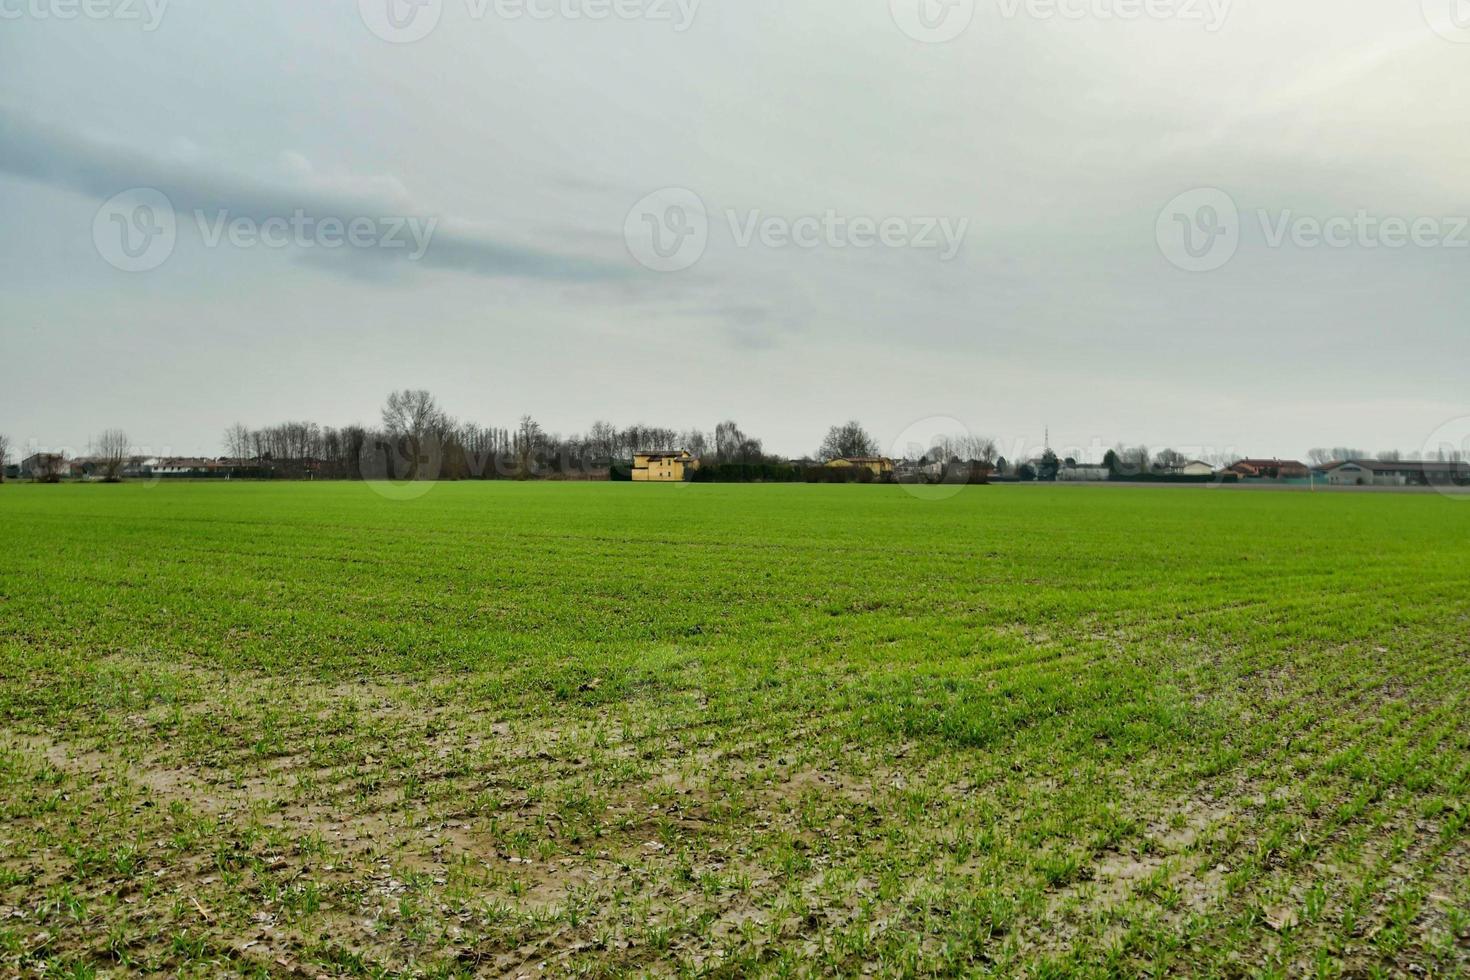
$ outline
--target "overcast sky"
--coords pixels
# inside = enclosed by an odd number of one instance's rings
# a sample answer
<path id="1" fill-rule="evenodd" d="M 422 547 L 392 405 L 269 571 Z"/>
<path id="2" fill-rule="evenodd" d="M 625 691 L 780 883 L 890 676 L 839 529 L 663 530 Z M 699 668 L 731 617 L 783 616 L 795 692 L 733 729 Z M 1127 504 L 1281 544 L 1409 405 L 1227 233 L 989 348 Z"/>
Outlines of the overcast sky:
<path id="1" fill-rule="evenodd" d="M 390 389 L 428 387 L 456 417 L 504 427 L 529 412 L 552 432 L 581 431 L 596 419 L 709 429 L 731 417 L 777 452 L 810 453 L 830 424 L 857 417 L 887 445 L 920 420 L 943 417 L 1002 440 L 1084 447 L 1118 442 L 1294 457 L 1319 444 L 1415 450 L 1445 421 L 1470 414 L 1470 232 L 1456 216 L 1470 215 L 1470 39 L 1433 0 L 1059 0 L 856 0 L 418 0 L 250 0 L 0 0 L 0 429 L 18 446 L 82 450 L 99 430 L 118 425 L 150 452 L 218 454 L 227 424 L 374 422 Z"/>

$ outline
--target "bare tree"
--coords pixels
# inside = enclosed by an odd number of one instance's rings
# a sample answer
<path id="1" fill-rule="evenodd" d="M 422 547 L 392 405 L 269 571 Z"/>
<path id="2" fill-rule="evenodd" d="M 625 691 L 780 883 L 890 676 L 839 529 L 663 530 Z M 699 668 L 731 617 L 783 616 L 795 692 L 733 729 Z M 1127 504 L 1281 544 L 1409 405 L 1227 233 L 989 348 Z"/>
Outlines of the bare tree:
<path id="1" fill-rule="evenodd" d="M 1104 461 L 1115 475 L 1125 477 L 1147 473 L 1150 465 L 1150 451 L 1146 446 L 1128 447 L 1120 442 L 1110 452 Z"/>
<path id="2" fill-rule="evenodd" d="M 1168 471 L 1178 469 L 1188 461 L 1182 453 L 1172 449 L 1163 449 L 1156 454 L 1154 461 L 1155 468 L 1160 471 Z"/>
<path id="3" fill-rule="evenodd" d="M 10 445 L 8 437 L 4 434 L 0 432 L 0 483 L 3 483 L 5 478 L 5 469 L 8 462 Z"/>
<path id="4" fill-rule="evenodd" d="M 706 433 L 697 429 L 684 431 L 678 436 L 679 448 L 684 449 L 697 456 L 702 456 L 708 451 L 709 441 Z"/>
<path id="5" fill-rule="evenodd" d="M 1237 455 L 1220 451 L 1204 453 L 1200 458 L 1204 462 L 1208 463 L 1217 471 L 1225 470 L 1231 465 L 1239 459 Z"/>
<path id="6" fill-rule="evenodd" d="M 913 443 L 908 446 L 905 451 L 912 451 L 922 448 L 923 450 L 919 455 L 919 461 L 924 463 L 948 461 L 953 458 L 958 458 L 963 452 L 964 436 L 939 435 L 934 437 L 928 447 L 920 447 L 918 443 Z"/>
<path id="7" fill-rule="evenodd" d="M 968 459 L 983 464 L 988 467 L 993 467 L 998 453 L 998 447 L 994 438 L 973 436 L 968 438 Z"/>
<path id="8" fill-rule="evenodd" d="M 1377 458 L 1382 461 L 1389 462 L 1399 462 L 1404 458 L 1401 450 L 1391 449 L 1379 452 Z"/>
<path id="9" fill-rule="evenodd" d="M 640 450 L 667 451 L 677 448 L 678 434 L 675 430 L 661 427 L 638 424 L 630 427 L 628 441 L 635 452 Z"/>
<path id="10" fill-rule="evenodd" d="M 525 479 L 534 475 L 535 455 L 545 442 L 544 432 L 529 414 L 520 418 L 520 423 L 514 438 L 514 447 L 517 464 L 517 478 Z"/>
<path id="11" fill-rule="evenodd" d="M 114 483 L 120 481 L 123 467 L 127 460 L 129 449 L 129 442 L 126 433 L 120 429 L 113 428 L 105 431 L 96 439 L 94 449 L 97 463 L 105 482 Z"/>
<path id="12" fill-rule="evenodd" d="M 615 425 L 607 422 L 600 421 L 594 422 L 585 439 L 588 455 L 595 459 L 610 459 L 617 455 L 620 443 L 619 433 Z"/>
<path id="13" fill-rule="evenodd" d="M 382 420 L 397 453 L 406 463 L 404 476 L 408 479 L 432 479 L 438 476 L 442 460 L 442 439 L 454 425 L 428 390 L 406 390 L 390 393 L 382 412 Z"/>
<path id="14" fill-rule="evenodd" d="M 763 457 L 763 446 L 761 440 L 747 436 L 733 420 L 728 420 L 717 425 L 715 435 L 715 452 L 718 463 L 759 463 Z"/>
<path id="15" fill-rule="evenodd" d="M 854 420 L 840 426 L 835 426 L 830 429 L 818 452 L 820 458 L 828 461 L 839 458 L 870 457 L 878 454 L 878 442 L 862 427 L 860 423 Z"/>
<path id="16" fill-rule="evenodd" d="M 765 457 L 762 440 L 750 436 L 741 431 L 734 421 L 728 421 L 718 426 L 715 434 L 716 456 L 718 462 L 724 463 L 728 462 L 750 464 L 763 462 Z"/>
<path id="17" fill-rule="evenodd" d="M 399 391 L 390 394 L 382 411 L 383 424 L 390 434 L 421 438 L 435 431 L 446 428 L 447 416 L 440 408 L 435 398 L 425 389 Z"/>
<path id="18" fill-rule="evenodd" d="M 249 458 L 251 446 L 251 434 L 247 427 L 238 422 L 226 429 L 224 436 L 224 442 L 228 456 L 238 460 Z"/>
<path id="19" fill-rule="evenodd" d="M 43 453 L 38 456 L 32 475 L 35 482 L 52 484 L 59 483 L 67 469 L 68 461 L 65 453 Z"/>
<path id="20" fill-rule="evenodd" d="M 995 439 L 963 433 L 955 435 L 936 437 L 928 452 L 923 455 L 924 460 L 945 461 L 957 459 L 967 462 L 976 462 L 992 468 L 997 457 L 998 447 Z"/>

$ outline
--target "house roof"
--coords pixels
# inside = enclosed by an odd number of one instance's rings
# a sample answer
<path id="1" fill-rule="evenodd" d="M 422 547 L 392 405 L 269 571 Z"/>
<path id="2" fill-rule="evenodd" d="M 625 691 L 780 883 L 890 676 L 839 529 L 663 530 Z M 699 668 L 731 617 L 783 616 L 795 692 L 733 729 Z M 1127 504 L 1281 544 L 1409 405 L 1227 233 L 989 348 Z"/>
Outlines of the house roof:
<path id="1" fill-rule="evenodd" d="M 1248 458 L 1239 460 L 1234 465 L 1246 465 L 1255 468 L 1273 467 L 1277 468 L 1286 467 L 1298 467 L 1306 470 L 1306 465 L 1297 460 L 1281 459 L 1258 459 Z"/>
<path id="2" fill-rule="evenodd" d="M 1430 471 L 1443 472 L 1470 472 L 1470 462 L 1460 461 L 1391 461 L 1369 460 L 1348 460 L 1342 465 L 1351 464 L 1375 473 L 1390 472 L 1405 472 L 1409 473 Z"/>

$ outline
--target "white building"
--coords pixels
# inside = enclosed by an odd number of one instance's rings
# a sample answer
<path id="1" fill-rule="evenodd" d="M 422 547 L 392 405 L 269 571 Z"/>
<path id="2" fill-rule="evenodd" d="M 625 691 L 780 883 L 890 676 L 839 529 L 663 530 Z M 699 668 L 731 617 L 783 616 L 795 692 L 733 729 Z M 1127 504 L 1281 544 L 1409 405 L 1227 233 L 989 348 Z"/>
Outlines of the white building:
<path id="1" fill-rule="evenodd" d="M 1111 472 L 1107 466 L 1094 464 L 1078 464 L 1074 465 L 1063 465 L 1057 472 L 1057 481 L 1074 482 L 1100 482 L 1110 480 Z"/>

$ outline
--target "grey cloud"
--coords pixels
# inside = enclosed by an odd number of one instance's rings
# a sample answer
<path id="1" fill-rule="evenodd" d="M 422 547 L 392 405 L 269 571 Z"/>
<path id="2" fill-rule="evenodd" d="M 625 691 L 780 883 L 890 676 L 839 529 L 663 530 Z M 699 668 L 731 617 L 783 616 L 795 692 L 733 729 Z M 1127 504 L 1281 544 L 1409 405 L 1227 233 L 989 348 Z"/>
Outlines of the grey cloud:
<path id="1" fill-rule="evenodd" d="M 131 188 L 153 188 L 163 193 L 178 213 L 181 227 L 192 226 L 196 211 L 212 222 L 223 212 L 258 223 L 302 212 L 311 219 L 404 218 L 433 226 L 432 238 L 417 265 L 479 276 L 585 282 L 621 278 L 629 272 L 623 265 L 504 241 L 472 223 L 418 206 L 392 178 L 320 177 L 305 170 L 295 185 L 267 183 L 190 161 L 156 156 L 119 144 L 79 135 L 0 105 L 0 172 L 102 200 Z M 406 250 L 349 248 L 311 256 L 307 265 L 359 277 L 376 276 L 389 265 L 403 266 Z"/>

